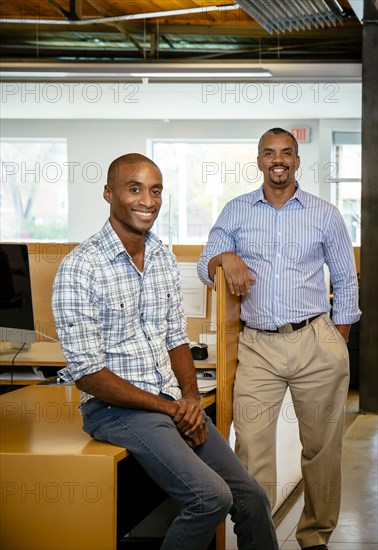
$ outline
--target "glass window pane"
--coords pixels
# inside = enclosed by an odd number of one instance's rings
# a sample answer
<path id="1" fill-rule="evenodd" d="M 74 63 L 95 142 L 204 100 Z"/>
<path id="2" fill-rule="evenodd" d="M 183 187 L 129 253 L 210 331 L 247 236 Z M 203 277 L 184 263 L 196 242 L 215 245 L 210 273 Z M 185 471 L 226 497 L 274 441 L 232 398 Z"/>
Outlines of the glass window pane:
<path id="1" fill-rule="evenodd" d="M 361 216 L 361 181 L 357 181 L 353 182 L 338 182 L 338 192 L 337 205 L 346 223 L 352 242 L 354 246 L 360 246 Z"/>
<path id="2" fill-rule="evenodd" d="M 338 178 L 352 178 L 361 179 L 361 145 L 355 145 L 346 144 L 342 145 L 336 145 L 336 160 L 338 171 Z"/>
<path id="3" fill-rule="evenodd" d="M 360 246 L 361 216 L 361 134 L 358 132 L 337 132 L 333 134 L 334 146 L 334 151 L 336 163 L 335 194 L 335 203 L 342 214 L 347 226 L 352 242 L 354 246 Z"/>
<path id="4" fill-rule="evenodd" d="M 68 173 L 67 152 L 67 144 L 65 139 L 43 139 L 39 140 L 23 139 L 9 139 L 3 138 L 1 142 L 1 191 L 0 195 L 1 229 L 1 241 L 66 241 L 68 237 L 68 211 L 67 188 Z"/>
<path id="5" fill-rule="evenodd" d="M 224 205 L 232 198 L 258 188 L 261 184 L 261 176 L 256 164 L 257 142 L 193 141 L 162 141 L 152 142 L 152 157 L 163 173 L 163 206 L 154 230 L 165 243 L 180 244 L 201 244 L 207 241 L 209 232 Z"/>

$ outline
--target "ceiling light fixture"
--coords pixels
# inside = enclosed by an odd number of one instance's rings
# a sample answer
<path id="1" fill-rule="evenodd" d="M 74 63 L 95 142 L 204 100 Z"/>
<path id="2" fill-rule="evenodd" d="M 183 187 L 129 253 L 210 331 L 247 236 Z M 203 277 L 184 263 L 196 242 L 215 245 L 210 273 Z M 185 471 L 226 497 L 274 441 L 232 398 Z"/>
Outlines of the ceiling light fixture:
<path id="1" fill-rule="evenodd" d="M 130 73 L 130 76 L 136 78 L 141 78 L 174 79 L 215 79 L 246 78 L 269 77 L 273 76 L 270 70 L 257 68 L 244 71 L 219 71 L 189 72 L 177 72 L 173 70 L 169 72 L 162 72 L 158 71 L 154 72 L 142 72 Z"/>
<path id="2" fill-rule="evenodd" d="M 42 64 L 37 64 L 33 67 L 29 64 L 19 65 L 9 64 L 9 69 L 4 63 L 0 75 L 0 80 L 5 81 L 29 82 L 36 81 L 48 81 L 55 82 L 59 81 L 102 82 L 106 81 L 119 82 L 140 79 L 144 82 L 165 81 L 177 82 L 184 81 L 214 81 L 219 80 L 269 78 L 273 76 L 271 71 L 262 67 L 235 66 L 215 65 L 208 64 L 200 66 L 196 64 L 164 64 L 147 66 L 147 64 L 132 65 L 118 64 L 81 64 L 64 63 L 47 66 Z"/>

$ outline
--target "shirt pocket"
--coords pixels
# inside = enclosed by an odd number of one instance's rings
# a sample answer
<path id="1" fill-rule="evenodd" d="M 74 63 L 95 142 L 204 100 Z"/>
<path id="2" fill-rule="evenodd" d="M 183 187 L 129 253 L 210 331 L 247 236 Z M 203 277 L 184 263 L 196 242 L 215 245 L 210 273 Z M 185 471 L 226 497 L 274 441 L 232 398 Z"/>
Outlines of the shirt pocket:
<path id="1" fill-rule="evenodd" d="M 138 327 L 138 320 L 137 307 L 135 303 L 135 299 L 121 298 L 107 298 L 105 301 L 105 306 L 103 313 L 104 343 L 107 351 L 123 342 L 133 339 L 136 335 Z"/>
<path id="2" fill-rule="evenodd" d="M 154 323 L 156 327 L 159 332 L 165 332 L 167 325 L 167 321 L 169 317 L 171 308 L 174 290 L 173 288 L 154 288 L 154 307 L 153 318 L 151 319 Z"/>

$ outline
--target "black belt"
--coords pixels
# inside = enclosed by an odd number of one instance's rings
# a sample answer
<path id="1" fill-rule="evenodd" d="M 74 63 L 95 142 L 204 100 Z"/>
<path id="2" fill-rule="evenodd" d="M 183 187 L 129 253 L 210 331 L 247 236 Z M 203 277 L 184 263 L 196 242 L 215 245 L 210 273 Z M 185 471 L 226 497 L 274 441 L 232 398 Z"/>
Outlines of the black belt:
<path id="1" fill-rule="evenodd" d="M 291 323 L 285 324 L 285 325 L 274 330 L 262 329 L 255 329 L 253 330 L 258 330 L 262 332 L 271 333 L 290 333 L 297 330 L 301 329 L 307 326 L 320 316 L 319 314 L 308 319 L 302 321 L 298 323 Z"/>

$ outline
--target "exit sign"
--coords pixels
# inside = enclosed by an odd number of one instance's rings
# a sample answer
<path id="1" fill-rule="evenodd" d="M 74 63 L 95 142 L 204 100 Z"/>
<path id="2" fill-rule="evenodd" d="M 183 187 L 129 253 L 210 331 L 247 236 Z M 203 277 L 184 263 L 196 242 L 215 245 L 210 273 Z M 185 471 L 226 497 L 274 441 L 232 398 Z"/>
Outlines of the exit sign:
<path id="1" fill-rule="evenodd" d="M 298 142 L 307 143 L 311 141 L 311 128 L 306 126 L 302 127 L 295 127 L 290 129 L 290 132 L 294 135 Z"/>

